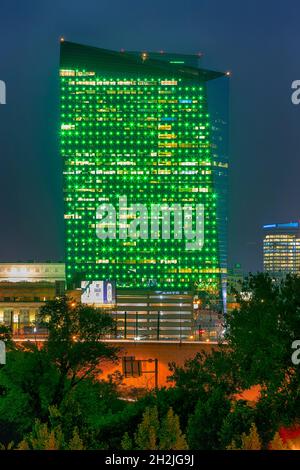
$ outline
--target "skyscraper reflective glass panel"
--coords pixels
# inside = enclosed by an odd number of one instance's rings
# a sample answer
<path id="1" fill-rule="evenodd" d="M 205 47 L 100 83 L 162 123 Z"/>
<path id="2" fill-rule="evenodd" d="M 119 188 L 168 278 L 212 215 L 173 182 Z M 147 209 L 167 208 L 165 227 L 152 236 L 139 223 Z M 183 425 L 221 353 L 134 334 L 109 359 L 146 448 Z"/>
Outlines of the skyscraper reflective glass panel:
<path id="1" fill-rule="evenodd" d="M 220 281 L 219 239 L 216 210 L 217 196 L 214 185 L 210 122 L 207 98 L 207 82 L 223 76 L 224 74 L 185 65 L 174 54 L 174 60 L 161 60 L 146 53 L 126 53 L 110 51 L 62 41 L 60 65 L 61 103 L 61 131 L 60 148 L 63 161 L 66 243 L 66 274 L 69 287 L 79 285 L 81 280 L 105 279 L 115 280 L 119 287 L 137 288 L 154 287 L 161 289 L 190 289 L 196 286 L 217 289 Z M 153 206 L 170 208 L 169 218 L 159 210 L 153 212 Z M 194 235 L 194 243 L 191 237 L 187 240 L 188 226 Z M 202 210 L 198 217 L 203 219 L 197 225 L 197 207 Z M 175 209 L 184 210 L 176 220 Z M 107 237 L 98 237 L 102 230 L 107 230 Z M 129 236 L 132 226 L 136 229 L 135 236 Z M 99 206 L 108 210 L 100 216 Z M 109 215 L 111 206 L 115 212 Z"/>

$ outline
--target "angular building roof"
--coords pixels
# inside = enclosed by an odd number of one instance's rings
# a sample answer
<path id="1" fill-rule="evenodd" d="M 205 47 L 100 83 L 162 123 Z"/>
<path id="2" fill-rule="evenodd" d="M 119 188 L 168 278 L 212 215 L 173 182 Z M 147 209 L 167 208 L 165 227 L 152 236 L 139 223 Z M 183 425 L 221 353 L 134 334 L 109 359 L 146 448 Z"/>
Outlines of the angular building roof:
<path id="1" fill-rule="evenodd" d="M 188 80 L 207 81 L 224 76 L 226 73 L 213 71 L 201 68 L 192 67 L 179 63 L 171 63 L 165 60 L 161 60 L 150 58 L 147 53 L 120 52 L 88 46 L 66 41 L 61 41 L 60 67 L 67 69 L 77 67 L 85 69 L 90 69 L 104 75 L 111 73 L 126 74 L 141 76 L 141 74 L 174 78 L 180 78 Z M 178 53 L 173 55 L 178 58 Z"/>

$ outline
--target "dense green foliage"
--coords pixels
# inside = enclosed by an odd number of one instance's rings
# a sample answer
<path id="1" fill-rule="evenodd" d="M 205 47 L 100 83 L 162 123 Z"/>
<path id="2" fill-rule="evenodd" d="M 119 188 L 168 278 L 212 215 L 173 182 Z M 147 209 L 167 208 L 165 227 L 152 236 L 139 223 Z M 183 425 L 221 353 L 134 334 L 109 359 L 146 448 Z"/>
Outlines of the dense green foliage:
<path id="1" fill-rule="evenodd" d="M 170 387 L 150 392 L 133 402 L 121 399 L 119 390 L 122 377 L 115 373 L 110 380 L 101 380 L 101 362 L 105 360 L 116 361 L 117 350 L 100 339 L 114 327 L 110 317 L 91 308 L 73 304 L 65 298 L 47 303 L 41 312 L 40 322 L 47 322 L 50 336 L 42 349 L 31 343 L 16 348 L 10 340 L 9 331 L 2 328 L 0 332 L 8 347 L 7 364 L 0 369 L 0 441 L 5 446 L 26 449 L 184 449 L 268 448 L 286 448 L 277 432 L 280 427 L 292 425 L 300 421 L 300 367 L 291 362 L 293 340 L 300 339 L 300 278 L 289 275 L 282 283 L 275 283 L 268 275 L 258 274 L 247 279 L 237 297 L 240 307 L 226 317 L 226 341 L 210 354 L 200 353 L 180 367 L 174 363 L 170 364 Z M 242 399 L 242 391 L 259 384 L 261 392 L 257 400 L 250 403 Z"/>

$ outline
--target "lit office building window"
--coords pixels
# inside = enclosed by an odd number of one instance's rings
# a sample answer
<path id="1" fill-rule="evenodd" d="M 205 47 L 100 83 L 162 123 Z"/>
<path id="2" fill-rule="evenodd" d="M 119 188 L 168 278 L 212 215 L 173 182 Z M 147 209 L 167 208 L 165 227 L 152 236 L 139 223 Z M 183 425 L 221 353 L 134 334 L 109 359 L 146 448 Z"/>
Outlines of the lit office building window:
<path id="1" fill-rule="evenodd" d="M 60 66 L 61 100 L 61 153 L 63 161 L 66 241 L 66 274 L 68 287 L 78 287 L 81 280 L 112 279 L 119 288 L 191 289 L 198 285 L 215 290 L 220 287 L 220 264 L 217 213 L 217 194 L 214 186 L 211 135 L 206 86 L 208 81 L 224 76 L 224 74 L 197 68 L 176 55 L 160 59 L 158 54 L 120 53 L 66 42 L 62 42 Z M 162 217 L 158 216 L 158 225 L 161 231 L 161 237 L 150 237 L 150 221 L 139 226 L 139 235 L 135 238 L 120 235 L 139 214 L 128 214 L 131 204 L 142 204 L 151 210 L 152 204 L 177 205 L 194 208 L 198 205 L 204 205 L 204 244 L 198 249 L 187 249 L 186 239 L 178 233 L 174 219 L 171 223 L 171 236 L 164 232 Z M 100 223 L 96 209 L 102 204 L 110 204 L 116 209 L 115 234 L 100 240 L 96 233 Z M 120 207 L 121 196 L 127 196 L 126 207 Z"/>
<path id="2" fill-rule="evenodd" d="M 299 222 L 289 222 L 291 223 L 269 224 L 263 226 L 264 233 L 263 248 L 264 271 L 267 272 L 276 277 L 281 277 L 288 273 L 295 274 L 300 274 L 300 227 Z"/>

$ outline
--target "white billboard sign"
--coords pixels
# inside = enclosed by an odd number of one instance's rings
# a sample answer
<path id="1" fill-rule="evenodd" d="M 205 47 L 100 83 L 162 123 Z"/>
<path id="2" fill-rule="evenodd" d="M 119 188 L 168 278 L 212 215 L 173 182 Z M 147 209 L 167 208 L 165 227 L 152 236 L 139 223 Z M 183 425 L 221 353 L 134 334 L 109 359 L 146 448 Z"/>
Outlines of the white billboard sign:
<path id="1" fill-rule="evenodd" d="M 81 302 L 84 304 L 95 305 L 99 304 L 97 305 L 115 304 L 115 286 L 113 282 L 107 281 L 82 281 L 81 284 L 82 293 L 81 296 Z"/>

